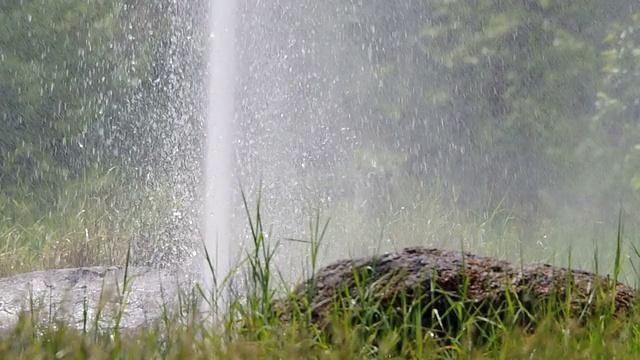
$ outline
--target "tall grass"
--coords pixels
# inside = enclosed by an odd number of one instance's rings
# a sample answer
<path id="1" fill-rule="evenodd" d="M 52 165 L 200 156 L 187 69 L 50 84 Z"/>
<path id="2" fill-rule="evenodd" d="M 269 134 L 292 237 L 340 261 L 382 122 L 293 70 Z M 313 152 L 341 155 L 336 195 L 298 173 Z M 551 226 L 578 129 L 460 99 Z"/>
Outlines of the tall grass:
<path id="1" fill-rule="evenodd" d="M 134 263 L 150 263 L 156 254 L 165 250 L 167 240 L 172 234 L 166 234 L 167 225 L 176 211 L 185 212 L 183 199 L 173 199 L 170 189 L 159 186 L 148 186 L 142 183 L 128 180 L 122 170 L 114 168 L 88 174 L 78 179 L 59 184 L 56 189 L 34 189 L 27 187 L 0 192 L 0 276 L 7 276 L 28 271 L 81 266 L 122 264 L 131 245 L 131 256 Z"/>
<path id="2" fill-rule="evenodd" d="M 562 357 L 568 359 L 608 358 L 631 359 L 640 357 L 640 318 L 634 310 L 626 317 L 616 317 L 605 311 L 600 316 L 580 318 L 571 317 L 568 304 L 509 296 L 502 308 L 476 309 L 464 300 L 469 283 L 465 282 L 461 294 L 453 295 L 442 291 L 432 298 L 449 304 L 447 311 L 426 313 L 427 305 L 399 299 L 400 312 L 391 311 L 372 296 L 366 272 L 355 274 L 356 284 L 355 294 L 344 292 L 332 305 L 334 311 L 328 319 L 326 328 L 320 328 L 312 321 L 309 301 L 314 288 L 313 284 L 291 315 L 283 316 L 282 304 L 298 297 L 287 287 L 281 287 L 283 278 L 274 262 L 279 244 L 269 242 L 259 198 L 253 211 L 244 192 L 243 199 L 250 231 L 251 245 L 231 276 L 215 282 L 218 287 L 228 289 L 230 297 L 224 308 L 214 310 L 221 313 L 216 323 L 201 321 L 199 302 L 207 302 L 212 307 L 217 307 L 216 292 L 209 293 L 201 289 L 184 289 L 177 310 L 167 306 L 160 321 L 135 330 L 119 329 L 119 322 L 124 311 L 130 282 L 127 271 L 118 291 L 123 301 L 110 333 L 99 329 L 98 317 L 91 323 L 87 317 L 81 330 L 66 326 L 63 319 L 51 319 L 57 326 L 42 326 L 41 320 L 25 313 L 14 328 L 4 332 L 0 338 L 0 358 L 117 359 L 186 359 L 272 359 L 432 358 L 437 359 L 541 359 Z M 405 211 L 395 212 L 384 232 L 408 226 L 408 232 L 423 231 L 419 239 L 427 239 L 424 245 L 437 246 L 438 238 L 457 239 L 446 245 L 460 249 L 477 251 L 484 248 L 478 244 L 494 244 L 495 253 L 523 259 L 530 247 L 513 247 L 508 241 L 517 231 L 509 228 L 509 216 L 497 216 L 496 212 L 465 224 L 458 215 L 431 198 L 415 205 L 422 215 Z M 287 243 L 296 243 L 308 247 L 307 267 L 300 270 L 302 278 L 312 278 L 319 266 L 322 250 L 332 246 L 328 239 L 332 226 L 340 226 L 345 217 L 339 216 L 337 221 L 324 220 L 318 211 L 309 219 L 309 239 L 282 239 Z M 623 276 L 625 264 L 635 270 L 635 264 L 627 256 L 621 215 L 616 232 L 610 233 L 612 241 L 603 243 L 591 256 L 598 271 L 611 274 L 614 281 Z M 15 224 L 7 227 L 6 221 L 2 239 L 14 239 L 0 254 L 6 259 L 20 252 L 28 255 L 32 250 L 24 248 L 37 222 L 22 228 Z M 121 255 L 128 267 L 131 262 L 131 246 L 125 245 L 113 259 L 90 253 L 93 262 L 116 261 Z M 79 206 L 89 213 L 89 207 L 99 215 L 102 206 L 88 197 Z M 68 246 L 74 248 L 92 240 L 80 234 Z M 91 223 L 89 218 L 84 222 L 57 223 L 63 229 Z M 344 313 L 341 309 L 353 305 L 354 295 L 358 302 L 358 311 Z M 34 261 L 22 256 L 25 265 L 21 269 L 36 268 Z M 389 248 L 416 245 L 399 240 Z M 431 319 L 432 327 L 425 327 L 422 320 L 427 316 Z M 606 294 L 596 293 L 594 301 L 604 301 Z M 567 252 L 566 263 L 573 264 L 573 252 Z M 105 225 L 97 214 L 94 223 Z M 600 264 L 603 258 L 611 259 L 610 264 Z M 640 252 L 631 244 L 637 258 Z M 207 255 L 211 271 L 215 268 Z M 377 251 L 390 250 L 380 245 Z M 100 231 L 113 230 L 107 226 Z"/>

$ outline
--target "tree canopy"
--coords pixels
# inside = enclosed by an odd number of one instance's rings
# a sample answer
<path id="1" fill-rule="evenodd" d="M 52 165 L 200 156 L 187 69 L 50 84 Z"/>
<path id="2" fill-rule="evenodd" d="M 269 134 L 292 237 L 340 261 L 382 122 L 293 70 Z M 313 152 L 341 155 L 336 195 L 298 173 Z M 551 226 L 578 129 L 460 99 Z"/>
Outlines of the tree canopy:
<path id="1" fill-rule="evenodd" d="M 311 3 L 281 9 L 270 25 L 275 45 L 265 50 L 289 54 L 281 73 L 267 71 L 266 75 L 287 77 L 286 73 L 308 73 L 289 85 L 295 90 L 295 117 L 307 122 L 306 116 L 335 116 L 335 127 L 353 128 L 358 145 L 351 145 L 361 164 L 378 158 L 378 171 L 401 173 L 423 182 L 442 184 L 442 189 L 471 207 L 479 205 L 488 191 L 529 212 L 536 212 L 546 193 L 556 201 L 568 201 L 575 189 L 590 188 L 606 199 L 635 196 L 640 184 L 638 135 L 640 51 L 638 47 L 639 5 L 629 0 L 612 4 L 594 0 L 580 0 L 567 4 L 546 0 L 447 0 L 391 2 L 375 1 L 357 3 L 333 0 L 322 5 Z M 118 163 L 134 169 L 175 166 L 163 152 L 168 143 L 180 143 L 177 152 L 199 153 L 200 140 L 184 145 L 179 139 L 199 136 L 202 98 L 205 2 L 184 6 L 160 0 L 144 4 L 128 1 L 104 0 L 27 1 L 11 0 L 0 5 L 0 166 L 1 189 L 59 183 L 82 173 L 87 167 Z M 239 61 L 245 72 L 254 74 L 270 61 L 266 51 L 250 59 L 251 35 L 242 35 L 240 43 L 248 57 Z M 251 86 L 257 75 L 245 76 L 244 95 L 253 96 Z M 192 99 L 189 107 L 174 103 L 175 95 Z M 247 0 L 243 11 L 250 15 L 252 2 Z M 292 135 L 306 132 L 292 124 Z M 174 37 L 177 26 L 186 33 Z M 252 23 L 248 16 L 241 17 L 245 25 Z M 332 105 L 322 109 L 322 101 Z"/>

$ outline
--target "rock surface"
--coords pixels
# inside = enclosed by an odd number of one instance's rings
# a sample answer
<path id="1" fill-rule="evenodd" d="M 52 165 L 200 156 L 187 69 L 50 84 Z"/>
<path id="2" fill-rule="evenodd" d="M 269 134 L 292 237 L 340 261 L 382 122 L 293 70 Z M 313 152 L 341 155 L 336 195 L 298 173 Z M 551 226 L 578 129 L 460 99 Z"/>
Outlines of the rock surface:
<path id="1" fill-rule="evenodd" d="M 163 305 L 167 305 L 169 309 L 178 303 L 179 297 L 177 293 L 190 294 L 197 279 L 193 272 L 183 269 L 140 267 L 128 267 L 127 277 L 129 285 L 124 297 L 121 297 L 125 272 L 125 267 L 85 267 L 81 268 L 58 269 L 27 273 L 0 279 L 0 331 L 14 327 L 22 311 L 38 313 L 36 317 L 40 322 L 50 319 L 66 320 L 72 326 L 81 330 L 86 320 L 88 329 L 94 329 L 96 315 L 99 315 L 97 324 L 100 329 L 113 328 L 115 318 L 122 308 L 124 310 L 119 326 L 124 329 L 133 329 L 159 319 L 163 310 Z"/>
<path id="2" fill-rule="evenodd" d="M 617 313 L 625 312 L 634 304 L 638 294 L 636 290 L 621 283 L 615 284 L 616 296 L 612 299 L 612 281 L 589 272 L 574 270 L 543 264 L 521 265 L 507 261 L 465 253 L 417 247 L 413 247 L 394 253 L 389 253 L 379 256 L 340 261 L 321 269 L 310 279 L 298 285 L 294 290 L 294 296 L 277 302 L 275 307 L 285 321 L 290 320 L 297 307 L 304 312 L 311 309 L 311 321 L 322 328 L 330 324 L 331 315 L 336 311 L 336 303 L 339 316 L 361 314 L 367 312 L 367 304 L 376 304 L 388 313 L 402 316 L 403 296 L 407 304 L 422 304 L 422 325 L 430 329 L 437 328 L 434 324 L 434 311 L 441 315 L 445 314 L 451 305 L 450 300 L 461 301 L 475 309 L 486 312 L 504 306 L 508 295 L 516 295 L 523 305 L 530 307 L 539 299 L 548 299 L 555 294 L 556 298 L 565 301 L 568 278 L 573 283 L 570 302 L 572 314 L 583 316 L 595 307 L 594 288 L 600 283 L 600 288 L 609 294 L 604 300 L 615 307 Z M 452 329 L 439 329 L 445 331 Z"/>

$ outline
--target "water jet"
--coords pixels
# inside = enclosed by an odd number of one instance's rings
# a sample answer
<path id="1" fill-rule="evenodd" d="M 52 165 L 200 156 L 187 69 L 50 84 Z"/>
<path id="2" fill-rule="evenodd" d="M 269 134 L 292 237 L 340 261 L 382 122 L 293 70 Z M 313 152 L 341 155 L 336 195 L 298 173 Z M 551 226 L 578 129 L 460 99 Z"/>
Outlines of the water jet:
<path id="1" fill-rule="evenodd" d="M 233 164 L 233 132 L 235 93 L 235 32 L 236 0 L 212 0 L 210 4 L 209 31 L 210 29 L 209 54 L 208 104 L 206 115 L 206 138 L 204 168 L 205 184 L 203 218 L 204 245 L 210 257 L 214 273 L 212 274 L 207 261 L 205 261 L 204 275 L 206 288 L 215 296 L 217 309 L 224 309 L 225 299 L 225 291 L 220 286 L 229 273 L 231 253 L 230 224 Z"/>

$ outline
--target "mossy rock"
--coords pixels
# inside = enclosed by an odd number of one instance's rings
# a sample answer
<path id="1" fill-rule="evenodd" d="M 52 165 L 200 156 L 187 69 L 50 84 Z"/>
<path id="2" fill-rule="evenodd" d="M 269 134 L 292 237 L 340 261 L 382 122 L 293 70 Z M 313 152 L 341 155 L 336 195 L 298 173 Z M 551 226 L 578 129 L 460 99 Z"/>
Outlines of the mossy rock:
<path id="1" fill-rule="evenodd" d="M 500 319 L 510 316 L 518 323 L 531 327 L 539 316 L 554 311 L 559 315 L 584 321 L 597 315 L 607 314 L 613 316 L 625 315 L 633 308 L 637 295 L 637 290 L 619 282 L 614 284 L 611 279 L 588 272 L 541 264 L 522 265 L 499 259 L 460 252 L 418 247 L 413 247 L 397 252 L 376 256 L 340 261 L 320 269 L 313 277 L 298 285 L 288 298 L 278 300 L 273 307 L 283 322 L 303 322 L 322 332 L 328 331 L 336 321 L 350 320 L 352 325 L 369 328 L 386 328 L 419 324 L 434 334 L 451 334 L 463 329 L 465 321 L 471 318 Z"/>

